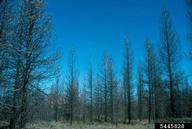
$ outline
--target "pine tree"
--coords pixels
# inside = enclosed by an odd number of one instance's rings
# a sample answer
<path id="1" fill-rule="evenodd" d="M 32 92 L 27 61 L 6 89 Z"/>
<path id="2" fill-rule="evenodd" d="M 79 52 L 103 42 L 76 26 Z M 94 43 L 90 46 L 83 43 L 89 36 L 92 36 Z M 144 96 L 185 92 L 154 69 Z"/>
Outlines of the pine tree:
<path id="1" fill-rule="evenodd" d="M 131 103 L 132 97 L 131 99 L 132 95 L 131 97 L 132 89 L 132 62 L 131 51 L 129 46 L 128 39 L 126 39 L 125 44 L 125 53 L 124 62 L 125 62 L 123 70 L 123 78 L 124 92 L 125 108 L 126 111 L 127 109 L 127 114 L 125 110 L 125 115 L 127 115 L 129 125 L 131 122 Z M 125 120 L 126 122 L 126 118 L 125 116 Z"/>
<path id="2" fill-rule="evenodd" d="M 89 94 L 90 103 L 89 108 L 90 121 L 93 122 L 93 73 L 92 66 L 90 66 L 88 76 L 88 80 Z"/>
<path id="3" fill-rule="evenodd" d="M 76 62 L 76 57 L 75 52 L 72 48 L 69 54 L 68 61 L 68 68 L 67 85 L 67 90 L 66 94 L 67 94 L 66 98 L 67 102 L 68 112 L 70 119 L 70 124 L 72 125 L 73 123 L 75 111 L 76 108 L 74 107 L 77 105 L 78 99 L 78 75 L 76 65 L 77 65 Z"/>
<path id="4" fill-rule="evenodd" d="M 109 93 L 110 91 L 109 95 L 110 101 L 110 107 L 109 105 L 110 109 L 110 112 L 111 122 L 114 122 L 114 94 L 115 80 L 113 67 L 112 60 L 109 56 L 107 63 L 107 71 L 108 75 L 107 73 L 108 77 Z"/>
<path id="5" fill-rule="evenodd" d="M 154 54 L 151 42 L 148 39 L 146 42 L 146 64 L 147 62 L 146 69 L 147 73 L 146 74 L 148 89 L 148 120 L 150 124 L 151 120 L 152 112 L 152 108 L 153 102 L 152 104 L 153 96 L 153 89 L 154 85 L 153 80 L 154 82 L 153 78 L 154 80 L 154 64 L 155 66 L 154 57 L 155 59 Z"/>
<path id="6" fill-rule="evenodd" d="M 138 100 L 138 117 L 140 121 L 143 119 L 143 109 L 142 111 L 143 107 L 143 101 L 142 97 L 143 99 L 144 86 L 144 82 L 143 71 L 141 67 L 141 65 L 139 65 L 138 70 L 138 82 L 137 86 L 138 86 L 137 90 Z"/>
<path id="7" fill-rule="evenodd" d="M 174 76 L 176 72 L 176 68 L 179 61 L 177 60 L 179 55 L 178 42 L 178 40 L 176 36 L 176 33 L 172 25 L 169 14 L 168 10 L 165 8 L 163 11 L 162 16 L 161 41 L 161 52 L 160 50 L 161 61 L 165 70 L 166 71 L 164 71 L 167 77 L 169 89 L 170 105 L 170 117 L 175 117 L 175 85 L 174 80 L 175 80 Z"/>

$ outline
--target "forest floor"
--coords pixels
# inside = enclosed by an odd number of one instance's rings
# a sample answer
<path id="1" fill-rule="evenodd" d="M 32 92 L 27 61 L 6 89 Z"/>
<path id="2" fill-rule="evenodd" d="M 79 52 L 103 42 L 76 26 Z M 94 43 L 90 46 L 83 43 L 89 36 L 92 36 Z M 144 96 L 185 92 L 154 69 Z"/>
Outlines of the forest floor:
<path id="1" fill-rule="evenodd" d="M 38 123 L 29 124 L 27 125 L 27 129 L 154 129 L 154 125 L 152 124 L 148 124 L 145 122 L 140 122 L 136 124 L 132 124 L 128 125 L 124 124 L 118 124 L 116 127 L 116 124 L 104 123 L 85 124 L 81 123 L 74 123 L 71 127 L 69 123 L 55 122 L 36 122 Z"/>

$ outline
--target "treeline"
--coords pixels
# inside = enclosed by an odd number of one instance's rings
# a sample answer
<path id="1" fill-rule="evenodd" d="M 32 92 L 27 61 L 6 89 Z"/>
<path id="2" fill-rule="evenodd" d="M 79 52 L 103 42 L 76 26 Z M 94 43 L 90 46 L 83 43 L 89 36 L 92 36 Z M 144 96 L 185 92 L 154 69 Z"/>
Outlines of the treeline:
<path id="1" fill-rule="evenodd" d="M 160 36 L 161 40 L 159 44 L 154 45 L 148 38 L 145 42 L 145 54 L 143 59 L 137 67 L 137 78 L 134 79 L 135 75 L 133 75 L 134 67 L 134 58 L 133 51 L 127 38 L 125 39 L 124 50 L 124 54 L 122 71 L 120 76 L 116 74 L 112 57 L 106 54 L 104 54 L 100 63 L 100 67 L 96 70 L 93 69 L 93 64 L 87 67 L 87 73 L 83 82 L 83 84 L 79 84 L 78 77 L 78 68 L 76 55 L 74 50 L 70 50 L 68 62 L 67 75 L 64 75 L 64 82 L 61 77 L 56 79 L 56 83 L 52 85 L 49 96 L 53 115 L 56 121 L 63 119 L 71 122 L 75 121 L 94 122 L 92 121 L 118 123 L 120 122 L 129 123 L 133 120 L 139 119 L 140 120 L 148 119 L 149 123 L 170 118 L 192 118 L 192 88 L 190 84 L 190 76 L 182 70 L 180 65 L 182 61 L 181 58 L 190 58 L 190 52 L 183 52 L 181 48 L 179 39 L 170 17 L 168 10 L 165 7 L 162 12 Z M 187 15 L 190 16 L 190 9 Z M 57 83 L 59 79 L 61 83 Z"/>
<path id="2" fill-rule="evenodd" d="M 114 65 L 114 61 L 110 55 L 104 54 L 100 63 L 100 67 L 96 70 L 93 63 L 87 66 L 87 73 L 83 81 L 79 81 L 79 73 L 77 61 L 77 55 L 73 49 L 69 52 L 67 74 L 63 76 L 61 70 L 56 63 L 58 56 L 48 51 L 49 41 L 48 43 L 50 21 L 49 17 L 43 12 L 44 8 L 44 0 L 22 0 L 13 6 L 11 1 L 3 0 L 0 3 L 1 8 L 0 15 L 0 121 L 9 123 L 10 129 L 20 128 L 24 128 L 27 122 L 42 120 L 69 121 L 72 126 L 73 121 L 95 122 L 130 123 L 134 120 L 141 120 L 148 119 L 149 123 L 168 118 L 192 118 L 192 87 L 190 84 L 190 75 L 181 70 L 180 65 L 182 57 L 191 60 L 192 52 L 185 52 L 181 51 L 181 43 L 171 20 L 168 10 L 165 7 L 162 12 L 160 36 L 161 42 L 155 45 L 148 38 L 145 42 L 145 55 L 143 55 L 143 60 L 135 67 L 133 52 L 136 51 L 131 49 L 128 38 L 125 39 L 123 60 L 123 64 L 121 75 L 117 75 Z M 188 23 L 191 29 L 192 17 L 192 0 L 185 1 L 188 5 L 187 14 Z M 54 83 L 51 85 L 50 92 L 41 90 L 49 83 L 44 81 L 49 79 L 54 79 Z M 137 66 L 137 78 L 132 74 Z M 191 34 L 190 31 L 187 36 L 191 43 Z"/>

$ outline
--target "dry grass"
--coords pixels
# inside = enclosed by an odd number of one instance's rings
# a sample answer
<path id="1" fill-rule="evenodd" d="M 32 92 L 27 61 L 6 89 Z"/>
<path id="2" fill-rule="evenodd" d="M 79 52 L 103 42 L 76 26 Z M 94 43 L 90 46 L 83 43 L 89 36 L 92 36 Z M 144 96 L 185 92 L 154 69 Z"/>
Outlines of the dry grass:
<path id="1" fill-rule="evenodd" d="M 117 127 L 115 124 L 105 123 L 100 123 L 102 124 L 97 123 L 91 124 L 75 123 L 71 126 L 70 127 L 69 123 L 53 122 L 40 122 L 36 123 L 30 124 L 27 125 L 27 129 L 152 129 L 154 128 L 152 124 L 151 125 L 147 124 L 145 123 L 147 122 L 141 122 L 137 124 L 127 125 L 122 124 L 118 124 Z"/>

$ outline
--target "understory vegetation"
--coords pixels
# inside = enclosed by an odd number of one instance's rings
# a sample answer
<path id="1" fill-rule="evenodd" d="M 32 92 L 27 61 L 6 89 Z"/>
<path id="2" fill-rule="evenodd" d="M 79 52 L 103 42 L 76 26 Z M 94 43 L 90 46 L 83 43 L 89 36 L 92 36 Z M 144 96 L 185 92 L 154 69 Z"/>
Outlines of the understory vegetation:
<path id="1" fill-rule="evenodd" d="M 27 127 L 28 125 L 27 129 L 154 129 L 154 125 L 150 124 L 151 125 L 147 124 L 147 121 L 139 123 L 127 125 L 123 124 L 119 124 L 117 125 L 109 123 L 97 123 L 89 124 L 85 124 L 81 122 L 77 123 L 75 122 L 72 126 L 68 123 L 56 122 L 40 122 L 32 124 L 28 124 Z"/>

